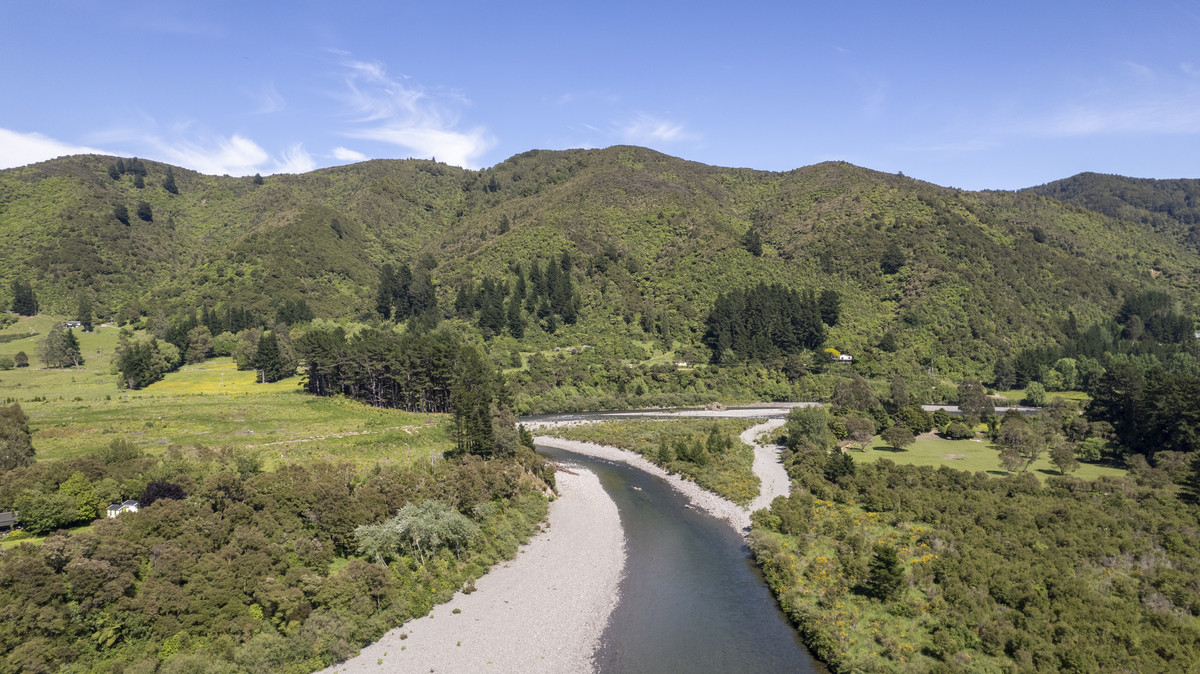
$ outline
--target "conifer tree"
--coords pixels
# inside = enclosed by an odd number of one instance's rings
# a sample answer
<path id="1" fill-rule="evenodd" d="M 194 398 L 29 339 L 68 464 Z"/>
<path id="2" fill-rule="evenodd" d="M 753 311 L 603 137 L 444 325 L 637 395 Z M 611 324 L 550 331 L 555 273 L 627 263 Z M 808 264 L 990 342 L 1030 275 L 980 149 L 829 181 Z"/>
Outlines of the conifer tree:
<path id="1" fill-rule="evenodd" d="M 874 548 L 873 557 L 869 565 L 869 574 L 866 584 L 867 594 L 884 601 L 889 601 L 897 596 L 905 580 L 905 569 L 898 559 L 897 551 L 894 547 L 883 544 L 877 544 Z"/>
<path id="2" fill-rule="evenodd" d="M 277 339 L 273 330 L 265 333 L 260 337 L 254 359 L 254 365 L 259 375 L 260 383 L 268 383 L 278 381 L 285 377 Z"/>
<path id="3" fill-rule="evenodd" d="M 82 324 L 82 330 L 85 332 L 92 332 L 93 328 L 93 311 L 91 301 L 89 295 L 85 292 L 80 292 L 76 315 L 76 320 Z"/>
<path id="4" fill-rule="evenodd" d="M 4 472 L 20 467 L 28 466 L 33 464 L 35 451 L 31 440 L 31 435 L 26 416 L 19 404 L 15 404 L 8 406 L 0 406 L 0 472 Z"/>
<path id="5" fill-rule="evenodd" d="M 451 393 L 451 405 L 453 420 L 453 434 L 458 452 L 490 457 L 494 450 L 494 443 L 491 408 L 495 397 L 495 375 L 478 349 L 472 345 L 464 345 L 461 350 L 455 366 L 453 386 Z"/>
<path id="6" fill-rule="evenodd" d="M 168 167 L 165 177 L 162 183 L 164 190 L 172 194 L 178 194 L 178 190 L 172 168 Z"/>
<path id="7" fill-rule="evenodd" d="M 521 300 L 515 291 L 509 298 L 507 305 L 506 320 L 507 327 L 512 337 L 516 339 L 523 339 L 525 332 L 525 320 L 522 311 L 522 304 Z"/>
<path id="8" fill-rule="evenodd" d="M 23 283 L 15 279 L 12 281 L 11 288 L 13 297 L 12 304 L 12 308 L 13 312 L 23 316 L 32 316 L 38 314 L 38 303 L 32 287 L 29 283 Z"/>

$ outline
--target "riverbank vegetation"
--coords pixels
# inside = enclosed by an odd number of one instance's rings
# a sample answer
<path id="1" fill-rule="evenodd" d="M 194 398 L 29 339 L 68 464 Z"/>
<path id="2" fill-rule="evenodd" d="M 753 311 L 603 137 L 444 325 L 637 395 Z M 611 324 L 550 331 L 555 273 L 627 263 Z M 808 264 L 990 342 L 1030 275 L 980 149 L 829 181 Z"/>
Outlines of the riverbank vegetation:
<path id="1" fill-rule="evenodd" d="M 739 434 L 762 420 L 730 419 L 672 419 L 668 420 L 624 420 L 546 429 L 542 432 L 566 439 L 608 445 L 635 452 L 672 473 L 677 473 L 704 488 L 740 505 L 746 505 L 758 495 L 761 480 L 753 473 L 753 448 L 740 441 Z"/>
<path id="2" fill-rule="evenodd" d="M 94 457 L 42 463 L 3 474 L 0 503 L 20 506 L 23 519 L 43 514 L 40 501 L 63 502 L 74 520 L 90 522 L 109 501 L 141 495 L 151 480 L 166 480 L 180 488 L 183 499 L 162 498 L 134 513 L 96 520 L 89 530 L 63 532 L 0 552 L 0 646 L 6 671 L 51 671 L 66 667 L 82 671 L 310 671 L 333 664 L 407 619 L 423 615 L 502 559 L 511 558 L 546 515 L 545 486 L 516 459 L 485 461 L 473 458 L 412 467 L 390 466 L 361 470 L 344 463 L 322 462 L 261 472 L 247 455 L 200 448 L 174 448 L 160 457 L 133 456 L 107 465 Z M 470 535 L 453 547 L 396 550 L 385 567 L 353 537 L 354 528 L 384 521 L 406 503 L 438 502 L 468 518 Z"/>
<path id="3" fill-rule="evenodd" d="M 0 471 L 0 510 L 19 510 L 21 530 L 8 536 L 0 558 L 0 671 L 312 671 L 339 661 L 409 618 L 421 616 L 516 551 L 545 517 L 554 473 L 515 427 L 515 417 L 495 405 L 494 366 L 450 335 L 457 372 L 446 415 L 369 406 L 347 398 L 309 396 L 298 388 L 299 378 L 264 384 L 255 370 L 239 370 L 232 358 L 202 362 L 123 394 L 111 373 L 26 367 L 13 378 L 39 394 L 0 406 L 0 455 L 11 458 Z M 383 545 L 369 533 L 401 521 L 417 537 Z M 107 505 L 136 498 L 140 511 L 102 518 Z M 117 343 L 117 329 L 101 328 L 102 334 L 84 333 L 82 342 Z"/>
<path id="4" fill-rule="evenodd" d="M 820 461 L 803 458 L 793 461 L 791 471 L 805 488 L 773 504 L 769 515 L 757 515 L 751 546 L 786 613 L 799 626 L 810 646 L 837 671 L 1019 668 L 1052 671 L 1147 670 L 1184 670 L 1200 656 L 1200 593 L 1196 589 L 1197 508 L 1129 478 L 1089 482 L 1052 476 L 1043 487 L 1028 475 L 998 478 L 941 468 L 898 466 L 885 459 L 836 476 Z M 905 579 L 894 592 L 882 597 L 870 591 L 879 546 L 895 551 Z"/>
<path id="5" fill-rule="evenodd" d="M 1048 475 L 1042 483 L 1014 465 L 1013 474 L 999 477 L 942 467 L 898 465 L 887 458 L 859 464 L 846 453 L 821 449 L 820 414 L 807 412 L 788 423 L 792 448 L 784 457 L 795 491 L 754 515 L 750 545 L 781 605 L 818 655 L 836 671 L 969 671 L 1014 668 L 1031 671 L 1184 670 L 1200 656 L 1200 590 L 1196 586 L 1200 511 L 1189 494 L 1180 495 L 1172 482 L 1186 480 L 1186 466 L 1177 462 L 1174 471 L 1137 466 L 1129 475 L 1085 481 L 1066 475 Z"/>

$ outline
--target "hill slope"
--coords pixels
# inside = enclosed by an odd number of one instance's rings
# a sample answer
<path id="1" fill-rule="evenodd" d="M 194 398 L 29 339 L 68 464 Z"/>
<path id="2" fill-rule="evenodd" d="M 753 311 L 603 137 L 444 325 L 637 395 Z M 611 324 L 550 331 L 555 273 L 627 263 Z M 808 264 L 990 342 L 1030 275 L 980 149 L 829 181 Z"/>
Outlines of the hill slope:
<path id="1" fill-rule="evenodd" d="M 673 337 L 695 345 L 706 314 L 719 291 L 775 281 L 798 289 L 836 289 L 843 297 L 843 318 L 827 342 L 883 369 L 902 362 L 980 372 L 1002 353 L 1055 338 L 1070 311 L 1084 321 L 1110 315 L 1132 291 L 1153 285 L 1193 304 L 1200 260 L 1195 247 L 1181 245 L 1178 233 L 1120 212 L 1113 217 L 1027 192 L 965 192 L 841 163 L 825 163 L 782 173 L 705 166 L 631 146 L 603 150 L 531 151 L 479 172 L 418 160 L 382 160 L 263 180 L 209 176 L 148 161 L 142 188 L 131 175 L 109 176 L 113 158 L 83 155 L 0 172 L 1 295 L 13 279 L 30 279 L 46 307 L 70 313 L 80 292 L 90 292 L 98 311 L 111 312 L 130 300 L 165 309 L 239 303 L 263 311 L 283 300 L 305 298 L 320 316 L 369 316 L 379 269 L 386 262 L 414 264 L 425 253 L 434 259 L 433 280 L 446 307 L 464 279 L 506 279 L 511 266 L 570 254 L 582 304 L 580 322 L 559 338 L 586 342 L 607 334 L 642 339 L 641 316 L 669 324 Z M 881 270 L 880 259 L 893 244 L 905 254 L 896 273 Z M 750 230 L 763 242 L 760 257 L 741 244 Z M 875 347 L 888 332 L 897 339 L 894 354 Z M 154 212 L 149 222 L 134 215 L 141 200 Z M 128 207 L 128 225 L 113 216 L 116 204 Z M 170 167 L 179 193 L 161 187 Z"/>

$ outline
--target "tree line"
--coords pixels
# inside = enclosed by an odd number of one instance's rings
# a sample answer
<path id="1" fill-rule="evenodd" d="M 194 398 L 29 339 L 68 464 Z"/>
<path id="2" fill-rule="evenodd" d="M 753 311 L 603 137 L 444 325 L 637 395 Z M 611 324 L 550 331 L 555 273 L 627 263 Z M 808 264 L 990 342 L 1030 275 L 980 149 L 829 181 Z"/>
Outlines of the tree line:
<path id="1" fill-rule="evenodd" d="M 816 350 L 824 343 L 826 327 L 836 325 L 840 316 L 840 297 L 836 291 L 826 290 L 818 298 L 812 290 L 798 292 L 777 284 L 771 285 L 762 284 L 748 290 L 736 289 L 718 296 L 705 322 L 705 330 L 702 341 L 711 350 L 713 363 L 730 363 L 742 360 L 763 360 L 792 354 L 802 350 Z"/>

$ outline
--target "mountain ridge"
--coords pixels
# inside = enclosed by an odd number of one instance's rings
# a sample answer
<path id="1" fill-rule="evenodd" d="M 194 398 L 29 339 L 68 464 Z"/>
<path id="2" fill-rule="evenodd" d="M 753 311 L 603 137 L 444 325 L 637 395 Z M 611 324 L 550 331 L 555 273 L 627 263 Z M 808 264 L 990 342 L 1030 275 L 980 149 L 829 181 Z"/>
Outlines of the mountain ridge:
<path id="1" fill-rule="evenodd" d="M 781 172 L 708 166 L 631 145 L 597 150 L 530 150 L 478 172 L 425 160 L 377 160 L 261 179 L 210 176 L 144 159 L 144 188 L 128 175 L 110 176 L 116 158 L 87 154 L 0 172 L 0 230 L 10 242 L 0 253 L 0 295 L 6 295 L 12 280 L 32 280 L 46 308 L 69 314 L 79 293 L 88 292 L 99 313 L 111 313 L 135 300 L 148 311 L 238 303 L 264 312 L 283 300 L 306 299 L 320 316 L 368 318 L 379 269 L 385 262 L 413 264 L 430 255 L 439 296 L 447 307 L 458 284 L 488 277 L 504 281 L 512 268 L 569 254 L 584 310 L 576 333 L 637 333 L 638 317 L 666 320 L 682 343 L 697 343 L 703 318 L 719 291 L 773 282 L 800 289 L 835 289 L 844 297 L 846 323 L 831 330 L 830 343 L 841 350 L 876 354 L 882 363 L 954 361 L 978 372 L 1003 352 L 1055 339 L 1069 313 L 1090 321 L 1110 315 L 1128 294 L 1147 287 L 1164 288 L 1193 311 L 1200 252 L 1182 243 L 1177 231 L 1109 215 L 1032 190 L 971 192 L 834 161 Z M 906 256 L 900 272 L 884 273 L 878 261 L 893 244 Z M 876 345 L 889 333 L 900 337 L 898 355 L 881 353 Z M 761 256 L 749 252 L 743 241 L 751 232 L 761 240 Z M 132 215 L 141 200 L 154 212 L 147 222 Z M 168 168 L 174 175 L 178 195 L 162 189 Z M 112 215 L 118 203 L 131 213 L 126 225 Z"/>

